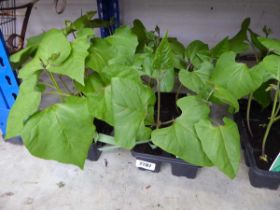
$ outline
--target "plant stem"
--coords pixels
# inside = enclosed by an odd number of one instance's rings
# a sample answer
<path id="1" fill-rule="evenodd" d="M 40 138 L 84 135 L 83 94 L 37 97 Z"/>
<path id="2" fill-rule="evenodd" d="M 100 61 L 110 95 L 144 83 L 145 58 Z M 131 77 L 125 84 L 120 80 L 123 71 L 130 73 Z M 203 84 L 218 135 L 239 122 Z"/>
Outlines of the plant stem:
<path id="1" fill-rule="evenodd" d="M 180 92 L 182 87 L 183 87 L 181 83 L 180 84 L 180 85 L 176 92 L 175 100 L 175 104 L 176 103 L 179 97 Z M 176 111 L 179 112 L 177 105 L 176 107 Z"/>
<path id="2" fill-rule="evenodd" d="M 160 79 L 157 79 L 157 119 L 156 126 L 157 130 L 159 128 L 161 124 L 160 119 L 160 110 L 161 102 L 160 87 Z"/>
<path id="3" fill-rule="evenodd" d="M 39 82 L 39 84 L 41 84 L 53 89 L 57 89 L 52 85 L 48 83 L 40 82 Z"/>
<path id="4" fill-rule="evenodd" d="M 175 119 L 171 119 L 173 120 L 169 120 L 167 121 L 161 122 L 161 125 L 166 125 L 171 123 L 175 121 Z"/>
<path id="5" fill-rule="evenodd" d="M 151 142 L 151 140 L 144 140 L 140 141 L 137 141 L 136 144 L 137 145 Z"/>
<path id="6" fill-rule="evenodd" d="M 262 153 L 261 158 L 264 159 L 265 159 L 266 156 L 265 151 L 266 142 L 271 128 L 273 124 L 278 117 L 276 117 L 276 108 L 279 96 L 279 81 L 277 81 L 277 87 L 274 98 L 273 106 L 270 119 L 269 118 L 269 122 L 265 132 L 264 137 L 262 141 Z"/>
<path id="7" fill-rule="evenodd" d="M 180 84 L 176 92 L 175 100 L 177 101 L 182 87 L 183 87 L 182 84 Z"/>
<path id="8" fill-rule="evenodd" d="M 59 78 L 62 83 L 63 87 L 66 89 L 69 94 L 73 94 L 70 89 L 69 89 L 67 85 L 64 81 L 61 75 L 60 74 Z"/>
<path id="9" fill-rule="evenodd" d="M 206 101 L 209 101 L 210 98 L 214 92 L 214 87 L 210 92 L 208 96 L 207 97 Z"/>
<path id="10" fill-rule="evenodd" d="M 250 123 L 250 117 L 251 105 L 253 97 L 253 93 L 250 93 L 248 99 L 246 114 L 246 119 L 247 127 L 251 136 L 253 136 L 253 134 Z"/>
<path id="11" fill-rule="evenodd" d="M 280 103 L 279 103 L 275 113 L 275 116 L 277 116 L 280 110 Z"/>
<path id="12" fill-rule="evenodd" d="M 67 93 L 54 91 L 49 91 L 51 92 L 47 92 L 44 94 L 50 94 L 64 96 L 72 96 L 68 94 Z"/>
<path id="13" fill-rule="evenodd" d="M 276 116 L 278 117 L 275 117 L 273 122 L 275 123 L 276 121 L 280 120 L 280 116 Z"/>
<path id="14" fill-rule="evenodd" d="M 65 95 L 66 95 L 61 89 L 58 84 L 54 76 L 51 72 L 47 71 L 48 74 L 50 79 L 54 86 L 57 91 L 58 92 L 54 92 L 52 93 L 56 93 L 60 95 L 60 96 Z M 62 97 L 60 97 L 61 99 L 62 101 Z"/>

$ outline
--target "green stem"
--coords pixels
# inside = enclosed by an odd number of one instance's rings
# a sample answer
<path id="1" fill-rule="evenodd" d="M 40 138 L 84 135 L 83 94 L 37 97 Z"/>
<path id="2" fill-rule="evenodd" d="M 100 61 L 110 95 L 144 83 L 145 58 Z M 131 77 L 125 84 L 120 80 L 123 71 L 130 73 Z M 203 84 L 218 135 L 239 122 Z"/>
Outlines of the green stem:
<path id="1" fill-rule="evenodd" d="M 160 87 L 160 79 L 157 79 L 157 119 L 156 126 L 157 130 L 159 128 L 161 124 L 160 119 L 160 110 L 161 102 Z"/>
<path id="2" fill-rule="evenodd" d="M 63 96 L 72 96 L 68 94 L 63 92 L 53 91 L 51 91 L 49 92 L 44 93 L 47 94 L 58 95 Z"/>
<path id="3" fill-rule="evenodd" d="M 277 116 L 280 110 L 280 103 L 279 103 L 275 113 L 275 116 Z"/>
<path id="4" fill-rule="evenodd" d="M 71 90 L 69 89 L 67 85 L 64 81 L 62 77 L 63 76 L 59 76 L 59 78 L 63 86 L 67 91 L 68 93 L 72 95 L 73 94 Z"/>
<path id="5" fill-rule="evenodd" d="M 56 90 L 57 91 L 52 93 L 56 93 L 61 96 L 65 95 L 65 94 L 61 89 L 56 80 L 54 76 L 51 72 L 47 71 L 48 74 L 50 79 L 54 86 Z M 62 101 L 62 99 L 64 98 L 60 97 Z M 68 93 L 67 95 L 69 96 Z"/>
<path id="6" fill-rule="evenodd" d="M 137 141 L 136 144 L 137 145 L 151 142 L 151 140 L 144 140 L 140 141 Z"/>
<path id="7" fill-rule="evenodd" d="M 181 89 L 183 87 L 181 83 L 180 84 L 180 85 L 177 90 L 176 92 L 175 101 L 176 102 L 178 100 Z M 176 111 L 179 112 L 177 105 L 176 107 Z"/>
<path id="8" fill-rule="evenodd" d="M 278 116 L 274 118 L 274 123 L 279 120 L 280 120 L 280 116 Z"/>
<path id="9" fill-rule="evenodd" d="M 50 72 L 48 72 L 50 77 L 50 79 L 57 90 L 57 91 L 61 91 L 60 87 L 59 86 L 52 73 Z"/>
<path id="10" fill-rule="evenodd" d="M 39 82 L 39 84 L 41 84 L 53 89 L 57 89 L 52 85 L 48 83 L 40 82 Z"/>
<path id="11" fill-rule="evenodd" d="M 210 98 L 214 92 L 214 89 L 212 89 L 209 94 L 206 100 L 209 101 Z"/>
<path id="12" fill-rule="evenodd" d="M 279 94 L 279 81 L 277 81 L 277 87 L 274 98 L 273 106 L 270 119 L 269 118 L 269 122 L 265 132 L 264 137 L 262 143 L 262 153 L 261 158 L 262 158 L 266 157 L 265 150 L 266 142 L 272 126 L 275 121 L 276 113 L 276 108 L 278 100 Z"/>
<path id="13" fill-rule="evenodd" d="M 250 121 L 250 117 L 251 105 L 253 97 L 253 93 L 250 93 L 249 97 L 248 98 L 247 108 L 246 113 L 246 119 L 247 127 L 251 136 L 253 136 L 253 133 L 251 127 Z"/>
<path id="14" fill-rule="evenodd" d="M 162 122 L 161 121 L 161 125 L 166 125 L 174 122 L 176 120 L 174 119 L 170 120 Z"/>
<path id="15" fill-rule="evenodd" d="M 180 84 L 176 92 L 175 100 L 177 101 L 182 87 L 183 87 L 182 84 Z"/>

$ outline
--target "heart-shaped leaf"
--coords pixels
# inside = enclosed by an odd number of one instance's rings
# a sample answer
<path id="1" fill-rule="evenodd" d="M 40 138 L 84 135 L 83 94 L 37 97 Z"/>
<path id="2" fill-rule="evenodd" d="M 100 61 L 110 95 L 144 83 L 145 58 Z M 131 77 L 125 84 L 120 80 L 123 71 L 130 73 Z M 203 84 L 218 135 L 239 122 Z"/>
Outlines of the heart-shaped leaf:
<path id="1" fill-rule="evenodd" d="M 207 156 L 212 162 L 215 165 L 230 178 L 234 178 L 236 175 L 239 167 L 240 159 L 240 141 L 239 132 L 237 126 L 233 120 L 226 118 L 224 118 L 224 125 L 217 126 L 213 126 L 209 119 L 202 119 L 195 125 L 195 129 L 198 136 L 201 142 L 203 149 Z"/>
<path id="2" fill-rule="evenodd" d="M 228 90 L 238 99 L 242 98 L 255 90 L 262 84 L 262 80 L 255 71 L 250 71 L 246 64 L 235 62 L 236 53 L 232 52 L 225 52 L 218 60 L 216 66 L 211 76 L 211 79 L 213 83 L 221 86 Z"/>
<path id="3" fill-rule="evenodd" d="M 25 121 L 33 114 L 37 111 L 38 111 L 40 105 L 41 99 L 41 92 L 37 87 L 37 85 L 39 74 L 35 74 L 30 76 L 21 83 L 19 93 L 15 102 L 10 111 L 8 120 L 7 125 L 7 132 L 6 137 L 7 139 L 21 135 L 24 124 Z"/>
<path id="4" fill-rule="evenodd" d="M 125 148 L 130 149 L 134 147 L 137 139 L 137 137 L 142 138 L 149 138 L 151 131 L 150 129 L 146 128 L 144 122 L 148 115 L 151 110 L 150 107 L 153 107 L 155 102 L 155 97 L 152 90 L 140 83 L 128 79 L 112 78 L 112 104 L 115 134 L 115 139 L 117 144 Z M 146 139 L 139 139 L 142 140 L 148 140 Z"/>
<path id="5" fill-rule="evenodd" d="M 90 39 L 93 35 L 92 29 L 82 29 L 84 30 L 78 32 L 77 38 L 71 43 L 71 53 L 69 57 L 62 63 L 58 65 L 50 65 L 48 69 L 51 72 L 57 73 L 63 75 L 65 75 L 78 82 L 83 85 L 84 83 L 85 62 L 86 58 L 88 55 L 88 50 L 90 46 Z"/>
<path id="6" fill-rule="evenodd" d="M 213 164 L 211 162 L 204 153 L 203 149 L 194 129 L 194 124 L 200 120 L 208 117 L 210 111 L 207 105 L 202 99 L 196 96 L 188 96 L 178 100 L 177 103 L 178 107 L 181 109 L 182 113 L 180 117 L 178 117 L 172 125 L 168 127 L 154 130 L 151 138 L 153 143 L 158 146 L 164 150 L 188 162 L 196 165 L 205 166 L 210 166 Z"/>
<path id="7" fill-rule="evenodd" d="M 93 124 L 93 119 L 88 111 L 86 99 L 75 97 L 70 97 L 63 103 L 53 105 L 34 115 L 29 119 L 24 127 L 22 135 L 25 145 L 31 154 L 40 158 L 56 160 L 63 163 L 71 163 L 83 168 L 87 155 L 95 133 L 95 128 Z M 52 132 L 45 132 L 46 129 Z"/>

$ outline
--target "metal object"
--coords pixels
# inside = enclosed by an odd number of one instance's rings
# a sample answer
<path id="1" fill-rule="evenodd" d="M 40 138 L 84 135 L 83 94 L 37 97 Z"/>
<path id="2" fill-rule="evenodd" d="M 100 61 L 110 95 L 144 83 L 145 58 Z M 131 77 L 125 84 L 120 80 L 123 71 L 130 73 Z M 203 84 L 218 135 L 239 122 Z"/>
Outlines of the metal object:
<path id="1" fill-rule="evenodd" d="M 113 33 L 114 30 L 119 27 L 120 23 L 119 7 L 119 3 L 118 0 L 97 0 L 97 6 L 99 18 L 111 22 L 110 27 L 106 28 L 101 28 L 101 36 L 104 37 L 108 36 Z"/>
<path id="2" fill-rule="evenodd" d="M 5 46 L 5 40 L 0 30 L 0 130 L 1 128 L 3 134 L 5 135 L 6 129 L 6 124 L 9 112 L 16 99 L 19 89 L 17 81 L 13 71 L 12 70 L 9 60 L 7 50 Z"/>
<path id="3" fill-rule="evenodd" d="M 21 5 L 17 6 L 15 0 L 3 0 L 5 1 L 0 1 L 0 28 L 4 36 L 9 54 L 12 54 L 18 51 L 23 48 L 24 45 L 25 35 L 29 19 L 32 9 L 34 5 L 38 0 L 34 0 L 26 4 Z M 21 11 L 19 10 L 25 11 L 23 17 L 23 21 L 22 21 L 20 33 L 18 34 L 16 29 L 17 25 L 21 25 L 17 23 L 17 11 Z"/>

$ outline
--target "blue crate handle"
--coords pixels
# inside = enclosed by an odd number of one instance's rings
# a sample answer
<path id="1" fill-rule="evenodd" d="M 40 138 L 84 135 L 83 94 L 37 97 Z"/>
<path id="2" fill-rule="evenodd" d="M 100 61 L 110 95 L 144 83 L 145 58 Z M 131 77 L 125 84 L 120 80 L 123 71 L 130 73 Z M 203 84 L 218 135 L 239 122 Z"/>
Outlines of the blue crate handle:
<path id="1" fill-rule="evenodd" d="M 119 27 L 120 23 L 119 4 L 118 0 L 97 0 L 97 6 L 99 18 L 105 20 L 111 20 L 111 18 L 114 18 L 114 24 L 109 28 L 111 29 L 106 28 L 102 28 L 100 29 L 102 38 L 110 35 L 110 30 L 113 32 L 115 29 Z"/>
<path id="2" fill-rule="evenodd" d="M 9 111 L 14 103 L 16 99 L 19 89 L 18 83 L 15 76 L 10 64 L 9 59 L 2 32 L 0 31 L 0 127 L 2 131 L 3 134 L 5 134 L 6 128 L 6 123 Z"/>

